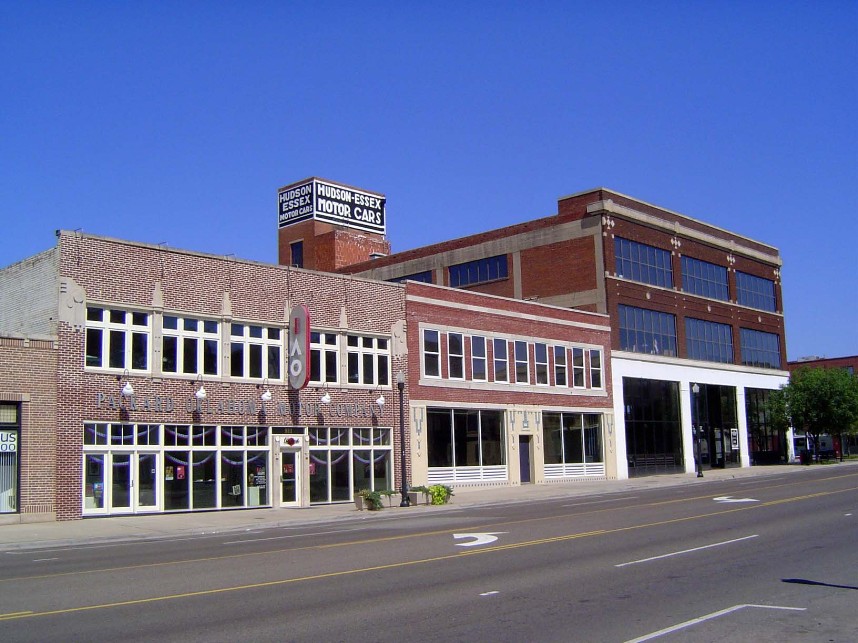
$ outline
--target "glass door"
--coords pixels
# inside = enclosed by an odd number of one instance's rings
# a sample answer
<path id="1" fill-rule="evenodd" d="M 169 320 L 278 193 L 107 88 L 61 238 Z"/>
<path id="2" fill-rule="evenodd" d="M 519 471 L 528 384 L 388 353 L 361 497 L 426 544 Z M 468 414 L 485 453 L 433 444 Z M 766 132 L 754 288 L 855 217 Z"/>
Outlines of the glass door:
<path id="1" fill-rule="evenodd" d="M 281 475 L 281 506 L 293 506 L 298 505 L 301 497 L 300 478 L 300 451 L 281 451 L 282 468 Z"/>
<path id="2" fill-rule="evenodd" d="M 109 502 L 110 513 L 118 513 L 131 511 L 133 478 L 131 468 L 132 454 L 128 453 L 112 453 L 111 465 L 110 504 Z"/>
<path id="3" fill-rule="evenodd" d="M 137 453 L 137 471 L 136 482 L 137 486 L 136 499 L 136 512 L 158 511 L 158 482 L 159 478 L 158 453 Z"/>
<path id="4" fill-rule="evenodd" d="M 105 462 L 108 457 L 108 453 L 86 453 L 84 457 L 84 479 L 83 515 L 106 514 Z"/>

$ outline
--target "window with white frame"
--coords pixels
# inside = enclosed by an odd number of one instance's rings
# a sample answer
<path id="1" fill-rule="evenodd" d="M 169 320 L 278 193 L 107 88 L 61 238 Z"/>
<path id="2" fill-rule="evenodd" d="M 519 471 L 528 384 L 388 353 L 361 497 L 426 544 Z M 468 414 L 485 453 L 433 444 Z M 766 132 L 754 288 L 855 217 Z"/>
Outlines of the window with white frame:
<path id="1" fill-rule="evenodd" d="M 584 348 L 574 347 L 572 348 L 573 386 L 575 388 L 586 388 L 585 377 L 585 363 Z"/>
<path id="2" fill-rule="evenodd" d="M 137 371 L 149 371 L 151 316 L 146 313 L 89 306 L 86 313 L 85 367 Z"/>
<path id="3" fill-rule="evenodd" d="M 548 349 L 547 345 L 543 343 L 534 343 L 534 360 L 535 380 L 536 384 L 540 384 L 545 385 L 549 384 Z"/>
<path id="4" fill-rule="evenodd" d="M 515 370 L 515 383 L 529 384 L 529 370 L 528 349 L 527 342 L 523 341 L 514 341 L 514 348 Z"/>
<path id="5" fill-rule="evenodd" d="M 162 370 L 167 373 L 218 375 L 220 337 L 219 323 L 215 321 L 164 315 L 163 320 L 162 355 Z"/>
<path id="6" fill-rule="evenodd" d="M 464 341 L 462 333 L 447 332 L 448 356 L 448 377 L 451 379 L 457 379 L 461 380 L 465 378 L 464 365 Z"/>
<path id="7" fill-rule="evenodd" d="M 231 346 L 230 350 L 231 356 L 230 374 L 234 377 L 277 380 L 281 378 L 282 350 L 282 339 L 284 334 L 280 328 L 232 323 L 230 334 Z"/>
<path id="8" fill-rule="evenodd" d="M 554 386 L 564 387 L 568 386 L 567 375 L 567 351 L 565 346 L 554 346 Z"/>
<path id="9" fill-rule="evenodd" d="M 487 381 L 487 366 L 486 343 L 486 338 L 481 336 L 471 336 L 471 376 L 473 381 Z"/>
<path id="10" fill-rule="evenodd" d="M 336 333 L 311 331 L 310 336 L 310 381 L 318 383 L 335 383 L 339 381 L 339 337 Z"/>
<path id="11" fill-rule="evenodd" d="M 600 349 L 589 349 L 590 365 L 590 384 L 591 388 L 598 389 L 602 389 L 602 354 Z"/>
<path id="12" fill-rule="evenodd" d="M 506 340 L 502 339 L 493 339 L 493 350 L 494 354 L 493 359 L 494 368 L 493 369 L 495 382 L 509 382 L 508 367 L 508 349 Z"/>
<path id="13" fill-rule="evenodd" d="M 385 338 L 359 335 L 347 335 L 347 358 L 348 380 L 349 384 L 363 384 L 381 386 L 387 386 L 390 382 L 390 359 L 389 340 Z"/>
<path id="14" fill-rule="evenodd" d="M 423 334 L 423 362 L 424 376 L 429 377 L 441 377 L 440 362 L 440 341 L 439 330 L 424 329 Z"/>

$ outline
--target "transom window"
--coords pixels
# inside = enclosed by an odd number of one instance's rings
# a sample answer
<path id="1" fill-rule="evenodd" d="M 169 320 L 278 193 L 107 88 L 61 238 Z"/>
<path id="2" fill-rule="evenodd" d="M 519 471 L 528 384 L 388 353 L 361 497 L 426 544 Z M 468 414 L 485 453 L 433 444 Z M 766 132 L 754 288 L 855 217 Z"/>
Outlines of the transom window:
<path id="1" fill-rule="evenodd" d="M 282 352 L 282 339 L 284 332 L 279 328 L 233 323 L 231 327 L 231 358 L 230 373 L 233 377 L 281 379 Z"/>
<path id="2" fill-rule="evenodd" d="M 86 321 L 85 366 L 95 368 L 107 368 L 134 371 L 149 371 L 149 363 L 151 317 L 146 313 L 87 306 Z"/>
<path id="3" fill-rule="evenodd" d="M 663 287 L 673 287 L 673 282 L 670 252 L 665 250 L 619 237 L 615 237 L 615 251 L 616 273 L 619 277 Z"/>
<path id="4" fill-rule="evenodd" d="M 335 333 L 311 331 L 310 336 L 310 380 L 319 383 L 335 383 L 339 381 L 339 336 Z"/>
<path id="5" fill-rule="evenodd" d="M 347 355 L 348 377 L 349 383 L 385 386 L 390 383 L 390 362 L 389 339 L 369 336 L 347 335 Z"/>
<path id="6" fill-rule="evenodd" d="M 508 272 L 507 255 L 500 255 L 454 265 L 449 267 L 450 287 L 463 287 L 508 278 Z"/>
<path id="7" fill-rule="evenodd" d="M 219 325 L 216 321 L 165 315 L 163 319 L 162 358 L 162 371 L 169 373 L 197 374 L 218 375 L 219 349 L 220 344 Z"/>
<path id="8" fill-rule="evenodd" d="M 464 341 L 462 333 L 447 332 L 448 354 L 448 375 L 450 379 L 465 379 L 464 364 Z"/>
<path id="9" fill-rule="evenodd" d="M 781 363 L 779 335 L 745 328 L 740 328 L 741 357 L 743 365 L 771 368 L 781 368 Z"/>
<path id="10" fill-rule="evenodd" d="M 736 271 L 736 278 L 737 302 L 742 305 L 762 310 L 774 312 L 776 309 L 775 292 L 774 281 L 759 277 L 742 272 Z"/>
<path id="11" fill-rule="evenodd" d="M 730 325 L 692 318 L 686 318 L 686 335 L 688 358 L 694 359 L 725 363 L 733 363 L 733 352 L 732 331 Z"/>
<path id="12" fill-rule="evenodd" d="M 724 301 L 728 301 L 728 292 L 727 269 L 721 266 L 683 255 L 681 259 L 682 273 L 682 290 L 689 293 Z"/>
<path id="13" fill-rule="evenodd" d="M 659 355 L 676 356 L 676 317 L 672 314 L 623 305 L 618 305 L 621 350 Z"/>

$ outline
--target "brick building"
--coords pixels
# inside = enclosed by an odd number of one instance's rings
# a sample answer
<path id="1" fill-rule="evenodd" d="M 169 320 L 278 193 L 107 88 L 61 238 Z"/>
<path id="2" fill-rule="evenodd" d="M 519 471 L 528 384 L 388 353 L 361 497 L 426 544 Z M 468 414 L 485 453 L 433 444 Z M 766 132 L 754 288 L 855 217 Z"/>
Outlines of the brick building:
<path id="1" fill-rule="evenodd" d="M 754 463 L 787 462 L 790 439 L 769 427 L 763 408 L 767 393 L 787 381 L 781 280 L 781 258 L 776 248 L 672 211 L 603 188 L 560 198 L 556 215 L 386 256 L 367 258 L 340 271 L 386 281 L 414 280 L 484 293 L 607 314 L 613 331 L 611 349 L 613 403 L 619 449 L 626 455 L 618 476 L 693 470 L 697 459 L 703 468 L 745 466 Z"/>
<path id="2" fill-rule="evenodd" d="M 6 446 L 0 471 L 4 501 L 0 521 L 65 519 L 126 513 L 300 506 L 350 500 L 356 488 L 394 488 L 395 411 L 384 399 L 393 399 L 391 374 L 406 368 L 402 329 L 405 301 L 403 286 L 123 241 L 63 231 L 53 249 L 0 271 L 0 433 Z M 310 318 L 307 352 L 296 368 L 310 379 L 305 388 L 287 386 L 296 356 L 288 331 L 297 325 L 289 316 L 305 306 Z"/>

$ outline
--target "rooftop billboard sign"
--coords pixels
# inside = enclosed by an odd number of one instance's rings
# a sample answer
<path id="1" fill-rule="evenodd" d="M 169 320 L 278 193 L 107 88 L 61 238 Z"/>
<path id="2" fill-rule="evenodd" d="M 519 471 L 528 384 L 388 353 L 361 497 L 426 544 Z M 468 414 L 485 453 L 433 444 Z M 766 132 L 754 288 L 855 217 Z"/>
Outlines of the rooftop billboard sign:
<path id="1" fill-rule="evenodd" d="M 281 188 L 278 192 L 278 227 L 281 228 L 305 220 L 312 219 L 375 233 L 384 234 L 386 230 L 385 217 L 385 196 L 315 178 Z"/>

